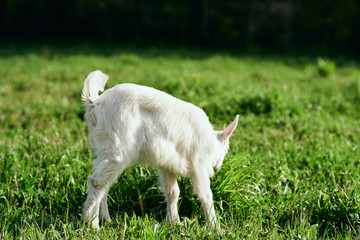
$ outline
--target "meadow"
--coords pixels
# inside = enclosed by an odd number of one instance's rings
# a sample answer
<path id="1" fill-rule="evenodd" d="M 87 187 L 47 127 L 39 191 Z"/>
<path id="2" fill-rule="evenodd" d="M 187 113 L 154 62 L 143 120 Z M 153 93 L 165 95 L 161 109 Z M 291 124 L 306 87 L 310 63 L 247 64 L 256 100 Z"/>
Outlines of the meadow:
<path id="1" fill-rule="evenodd" d="M 4 44 L 0 48 L 0 239 L 239 239 L 347 239 L 360 238 L 360 188 L 358 184 L 360 175 L 360 70 L 358 61 L 341 57 L 329 58 L 298 56 L 235 54 L 230 52 L 176 48 L 165 48 L 106 45 L 81 45 L 77 46 L 33 45 L 28 46 Z M 88 130 L 83 118 L 83 104 L 80 99 L 84 80 L 89 72 L 99 69 L 110 76 L 106 88 L 126 82 L 151 86 L 203 108 L 216 130 L 221 128 L 224 123 L 230 124 L 236 114 L 240 114 L 239 125 L 230 140 L 230 149 L 221 170 L 211 179 L 216 211 L 221 223 L 222 235 L 207 226 L 199 202 L 193 192 L 190 179 L 178 178 L 180 189 L 179 212 L 182 224 L 173 226 L 166 223 L 166 202 L 159 188 L 156 169 L 137 166 L 127 169 L 110 190 L 108 202 L 112 222 L 105 224 L 97 232 L 82 224 L 82 205 L 86 197 L 86 177 L 92 173 L 92 155 L 87 139 Z"/>

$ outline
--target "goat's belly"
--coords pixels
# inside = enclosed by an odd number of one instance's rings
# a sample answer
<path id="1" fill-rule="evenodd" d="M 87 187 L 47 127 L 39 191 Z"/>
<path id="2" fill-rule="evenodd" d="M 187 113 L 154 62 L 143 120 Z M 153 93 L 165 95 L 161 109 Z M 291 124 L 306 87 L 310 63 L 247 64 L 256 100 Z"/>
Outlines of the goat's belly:
<path id="1" fill-rule="evenodd" d="M 177 150 L 175 145 L 169 142 L 165 141 L 158 141 L 150 146 L 148 146 L 141 151 L 141 154 L 138 162 L 151 167 L 164 169 L 172 172 L 178 175 L 183 176 L 189 176 L 189 165 L 187 159 L 182 156 Z"/>
<path id="2" fill-rule="evenodd" d="M 188 176 L 189 174 L 188 167 L 185 159 L 173 158 L 171 159 L 158 159 L 155 166 L 157 168 L 165 169 L 166 170 L 175 173 L 176 175 L 183 176 Z"/>

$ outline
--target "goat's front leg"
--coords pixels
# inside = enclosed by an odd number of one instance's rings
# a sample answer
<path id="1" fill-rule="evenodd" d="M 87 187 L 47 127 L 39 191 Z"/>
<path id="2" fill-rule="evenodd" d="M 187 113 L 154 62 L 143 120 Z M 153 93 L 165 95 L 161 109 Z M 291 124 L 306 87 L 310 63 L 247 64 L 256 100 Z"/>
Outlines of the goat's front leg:
<path id="1" fill-rule="evenodd" d="M 180 192 L 180 191 L 175 174 L 169 171 L 162 169 L 160 170 L 159 171 L 159 177 L 162 191 L 164 192 L 167 203 L 167 221 L 170 223 L 179 222 L 178 209 L 177 204 Z"/>
<path id="2" fill-rule="evenodd" d="M 219 230 L 220 226 L 217 221 L 215 213 L 213 200 L 213 196 L 212 192 L 210 188 L 210 181 L 209 177 L 200 170 L 200 171 L 196 172 L 192 177 L 193 184 L 195 193 L 196 193 L 201 203 L 204 212 L 205 218 L 210 224 L 210 226 L 215 227 Z"/>

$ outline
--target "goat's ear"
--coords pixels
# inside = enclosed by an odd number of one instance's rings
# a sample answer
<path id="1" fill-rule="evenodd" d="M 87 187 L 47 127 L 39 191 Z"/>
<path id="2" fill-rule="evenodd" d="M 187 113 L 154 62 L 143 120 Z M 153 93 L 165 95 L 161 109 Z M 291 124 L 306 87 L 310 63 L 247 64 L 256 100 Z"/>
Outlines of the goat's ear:
<path id="1" fill-rule="evenodd" d="M 237 115 L 232 123 L 225 129 L 218 134 L 218 137 L 221 142 L 225 142 L 231 135 L 235 129 L 238 123 L 238 121 L 239 115 Z"/>

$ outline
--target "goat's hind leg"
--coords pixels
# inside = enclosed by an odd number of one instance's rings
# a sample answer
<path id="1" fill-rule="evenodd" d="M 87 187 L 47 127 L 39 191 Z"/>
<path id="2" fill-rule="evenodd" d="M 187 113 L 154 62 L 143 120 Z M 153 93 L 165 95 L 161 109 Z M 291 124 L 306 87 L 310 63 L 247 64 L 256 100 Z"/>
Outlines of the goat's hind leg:
<path id="1" fill-rule="evenodd" d="M 108 210 L 107 199 L 108 192 L 106 192 L 104 196 L 101 200 L 100 205 L 99 215 L 100 221 L 104 222 L 108 222 L 111 221 L 110 215 Z"/>
<path id="2" fill-rule="evenodd" d="M 99 228 L 99 210 L 100 212 L 100 218 L 107 220 L 109 217 L 107 206 L 107 195 L 108 191 L 112 184 L 123 171 L 127 167 L 122 164 L 116 161 L 108 160 L 104 160 L 95 165 L 95 170 L 92 175 L 89 176 L 87 184 L 88 192 L 87 198 L 84 204 L 83 215 L 84 221 L 91 224 L 91 226 L 97 229 Z"/>

